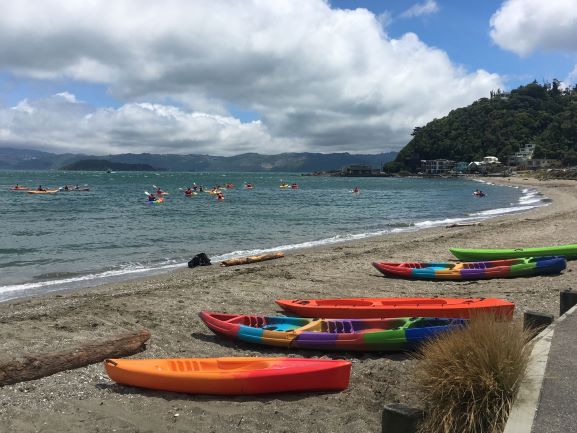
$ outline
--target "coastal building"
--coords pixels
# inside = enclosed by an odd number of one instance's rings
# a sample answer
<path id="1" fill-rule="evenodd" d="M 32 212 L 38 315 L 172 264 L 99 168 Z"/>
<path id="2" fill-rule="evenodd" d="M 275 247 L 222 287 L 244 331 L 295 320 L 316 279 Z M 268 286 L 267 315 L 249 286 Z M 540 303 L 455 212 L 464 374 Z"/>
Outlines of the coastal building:
<path id="1" fill-rule="evenodd" d="M 455 165 L 455 161 L 451 160 L 443 159 L 437 159 L 433 160 L 421 160 L 421 172 L 426 175 L 446 175 L 450 173 Z"/>
<path id="2" fill-rule="evenodd" d="M 467 162 L 459 161 L 461 162 L 457 162 L 454 167 L 454 172 L 460 174 L 468 172 L 468 167 L 469 163 Z"/>
<path id="3" fill-rule="evenodd" d="M 343 167 L 341 171 L 341 175 L 348 176 L 365 176 L 374 174 L 375 170 L 369 165 L 363 164 L 351 164 Z"/>
<path id="4" fill-rule="evenodd" d="M 532 143 L 527 143 L 522 146 L 520 146 L 519 150 L 509 157 L 508 164 L 512 166 L 524 167 L 527 165 L 528 161 L 532 160 L 536 145 Z"/>
<path id="5" fill-rule="evenodd" d="M 525 168 L 531 170 L 543 169 L 548 168 L 554 168 L 561 167 L 562 164 L 560 160 L 554 159 L 536 159 L 532 158 L 526 162 Z"/>
<path id="6" fill-rule="evenodd" d="M 468 171 L 474 173 L 476 172 L 481 173 L 487 173 L 494 172 L 500 169 L 502 164 L 497 157 L 491 156 L 485 156 L 482 161 L 474 161 L 468 164 Z"/>

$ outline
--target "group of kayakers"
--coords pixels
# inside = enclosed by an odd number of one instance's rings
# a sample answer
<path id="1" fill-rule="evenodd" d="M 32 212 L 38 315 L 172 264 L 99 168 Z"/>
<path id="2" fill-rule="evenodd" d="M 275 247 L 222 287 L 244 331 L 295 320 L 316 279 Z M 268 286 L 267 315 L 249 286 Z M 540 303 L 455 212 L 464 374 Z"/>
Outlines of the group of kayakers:
<path id="1" fill-rule="evenodd" d="M 21 184 L 17 183 L 9 189 L 13 191 L 28 191 L 45 192 L 49 191 L 53 192 L 58 191 L 80 191 L 81 189 L 78 184 L 74 185 L 75 186 L 69 185 L 65 185 L 56 189 L 52 190 L 45 188 L 41 184 L 35 189 L 20 185 Z M 88 191 L 88 188 L 84 188 L 83 191 Z"/>

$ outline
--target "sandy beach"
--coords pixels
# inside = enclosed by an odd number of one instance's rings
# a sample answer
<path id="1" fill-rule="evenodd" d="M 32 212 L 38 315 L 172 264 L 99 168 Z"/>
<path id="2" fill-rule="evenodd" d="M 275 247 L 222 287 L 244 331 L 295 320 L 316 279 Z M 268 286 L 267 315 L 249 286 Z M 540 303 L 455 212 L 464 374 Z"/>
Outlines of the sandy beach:
<path id="1" fill-rule="evenodd" d="M 381 409 L 386 403 L 401 402 L 418 407 L 420 401 L 411 379 L 416 363 L 408 354 L 361 354 L 288 350 L 235 343 L 216 336 L 204 326 L 197 315 L 200 309 L 233 313 L 280 314 L 273 299 L 287 298 L 422 296 L 469 297 L 499 297 L 515 302 L 517 318 L 528 309 L 559 315 L 559 290 L 577 286 L 576 264 L 572 261 L 562 275 L 472 282 L 432 282 L 385 279 L 370 265 L 373 260 L 404 261 L 452 259 L 448 247 L 522 247 L 576 243 L 577 182 L 560 180 L 541 181 L 517 177 L 494 182 L 535 187 L 553 201 L 547 206 L 520 214 L 499 217 L 475 226 L 446 228 L 441 227 L 292 252 L 282 259 L 250 265 L 227 268 L 216 266 L 180 270 L 172 273 L 123 283 L 8 302 L 0 304 L 0 362 L 29 353 L 54 351 L 71 347 L 77 343 L 116 334 L 124 330 L 149 329 L 152 335 L 146 351 L 136 357 L 298 356 L 349 359 L 353 364 L 350 387 L 342 393 L 287 394 L 253 397 L 214 397 L 155 392 L 120 386 L 109 380 L 100 363 L 37 380 L 0 388 L 0 432 L 256 432 L 380 432 Z"/>

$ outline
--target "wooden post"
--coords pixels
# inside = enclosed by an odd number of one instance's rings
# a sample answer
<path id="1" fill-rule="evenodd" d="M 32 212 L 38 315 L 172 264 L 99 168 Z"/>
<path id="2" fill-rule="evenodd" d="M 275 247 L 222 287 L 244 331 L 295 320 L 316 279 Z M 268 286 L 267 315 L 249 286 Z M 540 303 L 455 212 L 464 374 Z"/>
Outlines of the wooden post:
<path id="1" fill-rule="evenodd" d="M 570 288 L 569 289 L 565 289 L 560 292 L 560 315 L 562 315 L 569 310 L 575 305 L 577 304 L 577 293 Z"/>
<path id="2" fill-rule="evenodd" d="M 399 403 L 385 405 L 382 415 L 382 433 L 416 433 L 419 424 L 424 416 L 423 411 L 409 407 Z"/>
<path id="3" fill-rule="evenodd" d="M 145 343 L 150 337 L 150 332 L 146 330 L 141 330 L 117 335 L 97 342 L 84 344 L 62 352 L 42 353 L 24 356 L 18 359 L 11 360 L 0 364 L 0 386 L 37 379 L 54 374 L 61 371 L 73 369 L 100 362 L 106 359 L 126 356 L 141 352 L 146 349 Z"/>
<path id="4" fill-rule="evenodd" d="M 554 321 L 554 317 L 552 314 L 548 314 L 532 311 L 526 311 L 524 314 L 524 320 L 523 325 L 524 329 L 530 330 L 532 333 L 532 338 L 533 338 Z"/>

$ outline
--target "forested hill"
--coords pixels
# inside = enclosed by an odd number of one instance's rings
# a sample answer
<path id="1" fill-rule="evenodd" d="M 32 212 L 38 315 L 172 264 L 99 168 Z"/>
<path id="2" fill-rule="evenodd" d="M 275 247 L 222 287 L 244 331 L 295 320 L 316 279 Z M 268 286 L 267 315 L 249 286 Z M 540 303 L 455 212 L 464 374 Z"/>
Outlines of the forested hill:
<path id="1" fill-rule="evenodd" d="M 499 91 L 491 93 L 491 98 L 483 98 L 464 108 L 453 110 L 445 117 L 434 120 L 423 127 L 416 127 L 412 134 L 414 138 L 399 152 L 395 161 L 386 165 L 385 169 L 391 171 L 408 170 L 413 171 L 418 168 L 421 159 L 448 159 L 467 162 L 480 160 L 485 156 L 496 156 L 505 163 L 509 155 L 519 150 L 519 146 L 528 143 L 536 143 L 535 158 L 549 158 L 558 159 L 567 165 L 577 165 L 577 85 L 572 88 L 560 89 L 560 82 L 554 79 L 553 83 L 541 85 L 535 82 L 506 93 Z"/>

